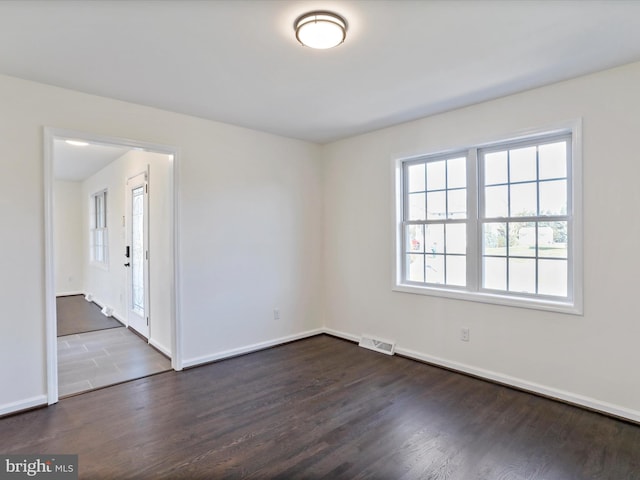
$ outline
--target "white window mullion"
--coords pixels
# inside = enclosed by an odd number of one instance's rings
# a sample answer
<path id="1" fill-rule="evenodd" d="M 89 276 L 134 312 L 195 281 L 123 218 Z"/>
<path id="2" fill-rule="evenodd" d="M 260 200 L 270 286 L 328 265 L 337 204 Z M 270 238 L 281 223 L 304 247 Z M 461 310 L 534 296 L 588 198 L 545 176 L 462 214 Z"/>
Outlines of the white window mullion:
<path id="1" fill-rule="evenodd" d="M 408 165 L 405 163 L 402 164 L 402 197 L 400 214 L 401 216 L 401 220 L 400 225 L 401 231 L 399 236 L 401 244 L 399 250 L 401 251 L 399 262 L 400 260 L 401 278 L 403 282 L 408 278 L 407 259 L 406 244 L 407 246 L 407 226 L 408 224 L 406 220 L 409 209 L 408 203 L 409 199 L 408 190 L 409 192 L 408 181 Z"/>
<path id="2" fill-rule="evenodd" d="M 467 222 L 467 289 L 474 292 L 478 291 L 481 280 L 480 276 L 481 274 L 480 256 L 481 241 L 479 223 L 479 202 L 478 187 L 479 181 L 477 163 L 477 148 L 470 148 L 467 154 L 467 207 L 468 211 Z"/>

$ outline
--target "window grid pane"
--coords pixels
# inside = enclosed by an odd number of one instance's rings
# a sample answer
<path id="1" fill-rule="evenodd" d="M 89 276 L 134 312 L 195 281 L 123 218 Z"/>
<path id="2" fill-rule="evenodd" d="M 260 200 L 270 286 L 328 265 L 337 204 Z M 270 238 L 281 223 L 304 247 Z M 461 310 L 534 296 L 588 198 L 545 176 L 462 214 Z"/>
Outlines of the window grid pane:
<path id="1" fill-rule="evenodd" d="M 466 156 L 457 155 L 451 157 L 432 159 L 405 165 L 404 172 L 405 197 L 404 236 L 406 258 L 404 264 L 405 280 L 413 283 L 462 286 L 466 286 L 466 223 L 467 213 Z"/>
<path id="2" fill-rule="evenodd" d="M 469 150 L 466 155 L 441 156 L 406 162 L 403 167 L 404 203 L 403 229 L 405 258 L 403 280 L 413 283 L 437 286 L 451 286 L 464 289 L 468 285 L 475 291 L 489 290 L 493 293 L 518 296 L 569 297 L 570 275 L 571 215 L 571 163 L 570 156 L 571 134 L 563 134 Z M 478 185 L 467 185 L 467 171 L 475 172 L 477 157 Z M 467 252 L 468 235 L 473 249 Z M 477 196 L 478 200 L 468 199 L 468 195 Z M 469 206 L 474 217 L 469 219 Z"/>
<path id="3" fill-rule="evenodd" d="M 526 145 L 494 152 L 479 152 L 485 180 L 481 190 L 483 210 L 482 227 L 482 275 L 481 288 L 528 295 L 567 296 L 568 237 L 568 177 L 567 139 L 559 142 Z M 559 272 L 560 281 L 551 275 L 552 271 Z M 544 221 L 551 216 L 554 221 Z M 506 222 L 494 222 L 503 218 Z M 505 183 L 497 183 L 506 179 Z"/>

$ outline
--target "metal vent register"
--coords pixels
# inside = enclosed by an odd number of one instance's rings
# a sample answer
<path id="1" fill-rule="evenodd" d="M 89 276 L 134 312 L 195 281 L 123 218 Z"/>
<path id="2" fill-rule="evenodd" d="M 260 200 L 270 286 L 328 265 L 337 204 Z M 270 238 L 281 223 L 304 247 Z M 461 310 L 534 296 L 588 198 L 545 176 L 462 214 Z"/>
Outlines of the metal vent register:
<path id="1" fill-rule="evenodd" d="M 359 346 L 365 348 L 379 352 L 389 355 L 393 355 L 395 350 L 395 342 L 393 342 L 372 337 L 373 336 L 363 335 L 359 343 Z"/>

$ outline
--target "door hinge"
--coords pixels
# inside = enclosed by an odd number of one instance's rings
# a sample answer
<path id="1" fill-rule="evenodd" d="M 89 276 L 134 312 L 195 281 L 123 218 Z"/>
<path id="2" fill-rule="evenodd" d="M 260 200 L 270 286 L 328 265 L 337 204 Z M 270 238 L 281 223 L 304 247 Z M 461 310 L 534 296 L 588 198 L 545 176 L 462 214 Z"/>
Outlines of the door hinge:
<path id="1" fill-rule="evenodd" d="M 145 259 L 147 260 L 149 259 L 149 255 L 148 251 L 145 251 Z"/>
<path id="2" fill-rule="evenodd" d="M 149 326 L 149 318 L 147 315 L 146 319 L 147 323 L 147 326 Z"/>
<path id="3" fill-rule="evenodd" d="M 145 184 L 145 193 L 148 193 L 148 184 Z"/>

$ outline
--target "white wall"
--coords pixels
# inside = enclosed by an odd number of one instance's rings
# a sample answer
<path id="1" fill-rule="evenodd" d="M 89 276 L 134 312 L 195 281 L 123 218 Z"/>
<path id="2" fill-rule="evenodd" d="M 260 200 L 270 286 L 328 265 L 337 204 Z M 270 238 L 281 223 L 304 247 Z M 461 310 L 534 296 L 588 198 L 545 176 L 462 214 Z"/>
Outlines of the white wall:
<path id="1" fill-rule="evenodd" d="M 124 266 L 125 261 L 125 228 L 121 219 L 126 215 L 126 181 L 133 176 L 145 172 L 149 167 L 149 213 L 150 291 L 150 342 L 167 354 L 171 354 L 171 308 L 172 256 L 173 248 L 171 218 L 171 160 L 168 155 L 132 150 L 116 160 L 83 182 L 81 198 L 83 224 L 82 229 L 84 252 L 82 256 L 84 272 L 84 292 L 93 294 L 96 303 L 113 308 L 115 317 L 127 325 L 127 270 Z M 108 268 L 96 265 L 89 261 L 90 200 L 92 195 L 107 189 L 107 218 L 109 245 Z"/>
<path id="2" fill-rule="evenodd" d="M 3 232 L 0 253 L 0 303 L 3 307 L 0 323 L 0 414 L 46 402 L 44 258 L 43 130 L 45 126 L 175 146 L 180 148 L 179 175 L 181 312 L 185 363 L 196 363 L 255 344 L 262 344 L 320 329 L 322 323 L 319 293 L 321 286 L 322 216 L 319 147 L 307 143 L 205 120 L 12 78 L 0 75 L 0 218 L 12 227 Z M 281 320 L 273 320 L 273 307 L 281 308 Z"/>
<path id="3" fill-rule="evenodd" d="M 81 186 L 80 182 L 56 180 L 54 184 L 53 221 L 55 226 L 54 235 L 54 247 L 55 283 L 56 295 L 66 295 L 83 293 L 83 254 Z"/>
<path id="4" fill-rule="evenodd" d="M 640 420 L 640 383 L 636 372 L 640 362 L 640 326 L 636 298 L 640 260 L 638 253 L 640 189 L 640 164 L 636 142 L 640 126 L 640 63 L 515 95 L 341 141 L 324 147 L 325 258 L 326 326 L 351 336 L 368 333 L 395 340 L 403 352 L 608 410 Z M 584 205 L 584 317 L 402 293 L 391 291 L 392 267 L 392 158 L 471 145 L 481 141 L 498 140 L 522 130 L 541 127 L 583 117 Z M 472 340 L 468 343 L 458 340 L 462 326 L 470 327 Z"/>
<path id="5" fill-rule="evenodd" d="M 269 338 L 282 338 L 294 333 L 322 327 L 321 298 L 322 209 L 318 147 L 301 142 L 288 141 L 274 136 L 252 133 L 229 127 L 226 131 L 209 138 L 201 153 L 208 161 L 182 165 L 181 176 L 183 182 L 181 216 L 185 224 L 196 226 L 194 234 L 182 239 L 183 312 L 194 332 L 203 332 L 204 336 L 193 336 L 185 340 L 186 360 L 188 365 L 212 359 L 210 352 L 228 352 L 230 345 L 255 345 Z M 273 308 L 280 308 L 280 320 L 274 320 Z"/>

